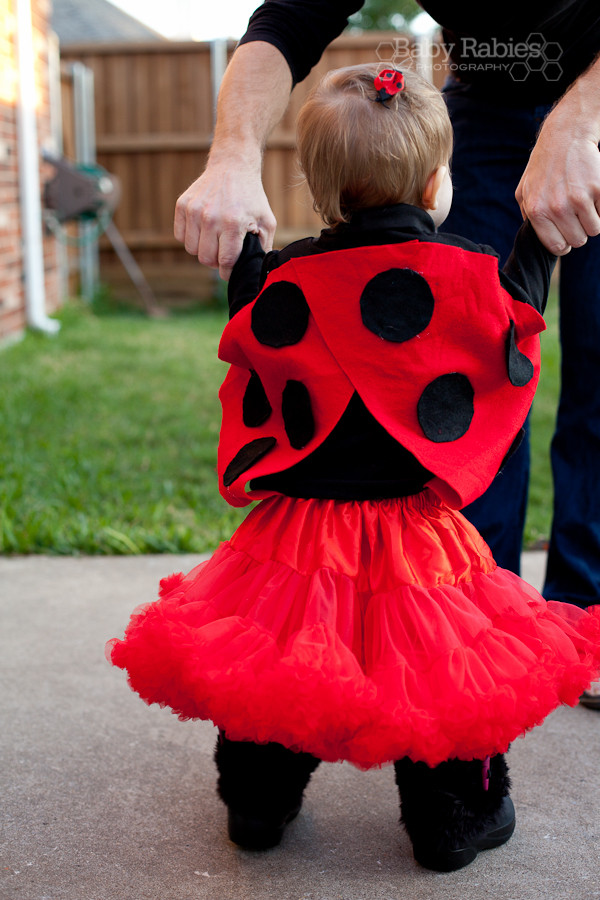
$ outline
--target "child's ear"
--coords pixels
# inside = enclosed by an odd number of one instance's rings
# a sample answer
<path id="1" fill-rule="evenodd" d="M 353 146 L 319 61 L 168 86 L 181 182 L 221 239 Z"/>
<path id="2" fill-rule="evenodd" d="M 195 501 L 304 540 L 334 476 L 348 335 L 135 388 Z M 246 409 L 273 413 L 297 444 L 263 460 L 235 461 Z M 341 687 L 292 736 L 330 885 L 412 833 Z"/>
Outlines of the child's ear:
<path id="1" fill-rule="evenodd" d="M 429 177 L 425 186 L 422 197 L 422 207 L 426 210 L 433 210 L 437 209 L 439 192 L 444 181 L 447 171 L 447 167 L 443 165 L 435 170 Z"/>

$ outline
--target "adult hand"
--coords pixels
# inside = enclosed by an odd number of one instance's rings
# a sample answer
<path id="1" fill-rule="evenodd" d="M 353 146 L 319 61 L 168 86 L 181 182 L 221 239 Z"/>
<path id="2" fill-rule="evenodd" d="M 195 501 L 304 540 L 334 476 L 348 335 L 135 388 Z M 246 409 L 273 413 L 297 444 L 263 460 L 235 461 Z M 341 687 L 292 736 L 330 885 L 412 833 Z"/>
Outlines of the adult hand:
<path id="1" fill-rule="evenodd" d="M 598 118 L 598 67 L 594 66 L 567 93 L 547 117 L 515 194 L 524 218 L 529 218 L 543 244 L 556 255 L 566 255 L 572 248 L 584 245 L 589 237 L 600 234 L 600 162 Z"/>
<path id="2" fill-rule="evenodd" d="M 223 161 L 210 161 L 205 171 L 178 199 L 175 210 L 174 231 L 175 237 L 184 244 L 187 252 L 197 257 L 200 263 L 218 269 L 221 277 L 225 280 L 229 279 L 233 267 L 240 254 L 246 232 L 258 233 L 264 251 L 272 249 L 276 221 L 262 186 L 259 162 L 258 167 L 240 163 L 228 158 Z"/>
<path id="3" fill-rule="evenodd" d="M 600 234 L 600 153 L 596 144 L 590 139 L 575 138 L 549 130 L 542 132 L 515 193 L 524 217 L 530 220 L 541 241 L 550 251 L 559 256 L 564 255 L 573 247 L 583 246 L 589 237 Z"/>
<path id="4" fill-rule="evenodd" d="M 174 229 L 175 237 L 185 245 L 186 250 L 204 264 L 218 269 L 222 278 L 228 280 L 233 266 L 240 254 L 245 234 L 250 231 L 258 234 L 265 252 L 272 248 L 276 222 L 262 186 L 262 155 L 269 135 L 287 107 L 292 85 L 291 71 L 282 53 L 269 42 L 254 41 L 238 46 L 225 73 L 219 95 L 218 112 L 214 138 L 205 172 L 178 199 L 175 212 Z"/>

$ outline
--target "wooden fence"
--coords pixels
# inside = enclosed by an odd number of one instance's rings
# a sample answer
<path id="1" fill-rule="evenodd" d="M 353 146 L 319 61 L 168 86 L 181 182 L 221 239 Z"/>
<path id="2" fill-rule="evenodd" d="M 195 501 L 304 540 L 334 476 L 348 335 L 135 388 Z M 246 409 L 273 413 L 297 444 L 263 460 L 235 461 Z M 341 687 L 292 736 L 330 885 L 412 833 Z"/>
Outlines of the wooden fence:
<path id="1" fill-rule="evenodd" d="M 115 217 L 115 223 L 158 296 L 174 300 L 179 295 L 204 298 L 214 293 L 214 274 L 188 255 L 173 237 L 172 226 L 175 200 L 203 170 L 213 130 L 213 86 L 211 82 L 211 49 L 208 43 L 159 42 L 150 44 L 80 45 L 67 48 L 61 54 L 63 62 L 81 61 L 94 71 L 97 152 L 99 163 L 122 180 L 122 199 Z M 297 112 L 311 85 L 329 68 L 378 60 L 377 51 L 384 41 L 385 51 L 397 46 L 398 34 L 371 33 L 338 38 L 328 49 L 318 66 L 293 92 L 288 111 L 270 139 L 265 157 L 264 185 L 279 225 L 276 240 L 278 246 L 300 235 L 318 231 L 319 225 L 306 190 L 299 182 L 295 158 L 294 124 Z M 113 252 L 101 242 L 101 278 L 122 294 L 134 291 Z M 228 54 L 233 53 L 234 43 L 228 47 Z"/>

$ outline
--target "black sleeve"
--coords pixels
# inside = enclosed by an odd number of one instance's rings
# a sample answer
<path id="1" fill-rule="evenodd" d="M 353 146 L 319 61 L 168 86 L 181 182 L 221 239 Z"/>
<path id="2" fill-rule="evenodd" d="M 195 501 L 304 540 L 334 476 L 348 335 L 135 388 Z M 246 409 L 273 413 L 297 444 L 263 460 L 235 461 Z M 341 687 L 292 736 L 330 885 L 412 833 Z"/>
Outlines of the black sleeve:
<path id="1" fill-rule="evenodd" d="M 298 240 L 280 250 L 271 250 L 266 254 L 262 248 L 258 235 L 248 232 L 245 237 L 241 253 L 233 268 L 228 285 L 228 292 L 229 314 L 231 318 L 242 308 L 253 301 L 261 290 L 270 272 L 291 259 L 314 252 L 315 239 L 311 237 Z"/>
<path id="2" fill-rule="evenodd" d="M 262 276 L 263 264 L 266 255 L 261 245 L 259 235 L 248 232 L 245 237 L 241 253 L 232 270 L 228 285 L 228 295 L 229 313 L 230 319 L 241 309 L 255 299 L 261 288 L 264 280 Z"/>
<path id="3" fill-rule="evenodd" d="M 519 230 L 510 255 L 500 274 L 500 280 L 504 288 L 516 299 L 530 304 L 539 312 L 543 314 L 547 300 L 551 277 L 557 258 L 544 247 L 530 222 L 526 220 Z"/>
<path id="4" fill-rule="evenodd" d="M 290 68 L 294 85 L 303 80 L 321 57 L 324 50 L 345 28 L 349 17 L 362 7 L 364 0 L 266 0 L 256 10 L 250 18 L 247 30 L 239 44 L 255 41 L 264 41 L 272 44 L 283 54 Z"/>

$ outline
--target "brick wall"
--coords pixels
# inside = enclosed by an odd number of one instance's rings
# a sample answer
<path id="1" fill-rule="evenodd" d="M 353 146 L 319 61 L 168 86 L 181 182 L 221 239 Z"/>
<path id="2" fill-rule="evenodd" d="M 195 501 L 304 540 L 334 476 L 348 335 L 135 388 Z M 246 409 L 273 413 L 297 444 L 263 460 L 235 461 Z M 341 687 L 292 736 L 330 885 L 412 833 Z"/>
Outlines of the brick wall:
<path id="1" fill-rule="evenodd" d="M 24 330 L 26 320 L 19 184 L 16 107 L 18 100 L 18 82 L 16 32 L 16 0 L 0 0 L 0 343 L 17 336 Z M 36 68 L 37 120 L 38 140 L 41 147 L 50 137 L 50 105 L 48 63 L 48 40 L 50 9 L 50 0 L 31 0 Z M 56 310 L 60 303 L 60 281 L 55 238 L 48 236 L 44 238 L 44 260 L 47 313 Z M 42 165 L 40 175 L 42 180 L 49 176 L 48 168 Z"/>

